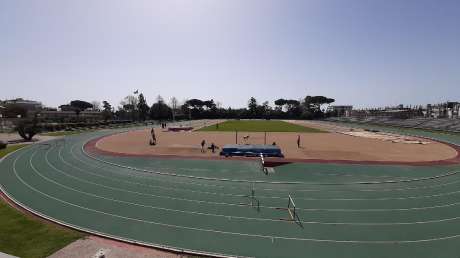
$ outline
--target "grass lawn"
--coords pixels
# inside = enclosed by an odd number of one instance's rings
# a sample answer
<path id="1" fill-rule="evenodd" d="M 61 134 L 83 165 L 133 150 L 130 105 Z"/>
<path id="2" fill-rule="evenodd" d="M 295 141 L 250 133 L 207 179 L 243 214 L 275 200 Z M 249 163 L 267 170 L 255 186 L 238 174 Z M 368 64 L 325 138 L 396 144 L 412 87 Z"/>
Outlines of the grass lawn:
<path id="1" fill-rule="evenodd" d="M 12 255 L 25 258 L 31 257 L 46 257 L 85 235 L 83 233 L 60 227 L 56 225 L 44 223 L 37 219 L 32 218 L 22 213 L 11 207 L 0 199 L 0 252 L 6 253 Z M 0 158 L 9 153 L 26 145 L 12 145 L 0 151 Z"/>
<path id="2" fill-rule="evenodd" d="M 41 135 L 48 136 L 61 136 L 72 135 L 79 134 L 85 132 L 90 132 L 88 131 L 57 131 L 55 132 L 49 132 L 41 134 Z"/>
<path id="3" fill-rule="evenodd" d="M 276 120 L 230 120 L 218 124 L 218 129 L 216 125 L 213 125 L 199 129 L 198 131 L 230 131 L 253 132 L 305 132 L 310 133 L 325 132 L 315 128 L 311 128 L 282 121 Z"/>
<path id="4" fill-rule="evenodd" d="M 3 149 L 0 149 L 0 158 L 1 158 L 8 154 L 9 153 L 21 148 L 28 145 L 24 144 L 17 144 L 15 145 L 8 145 L 7 148 Z"/>

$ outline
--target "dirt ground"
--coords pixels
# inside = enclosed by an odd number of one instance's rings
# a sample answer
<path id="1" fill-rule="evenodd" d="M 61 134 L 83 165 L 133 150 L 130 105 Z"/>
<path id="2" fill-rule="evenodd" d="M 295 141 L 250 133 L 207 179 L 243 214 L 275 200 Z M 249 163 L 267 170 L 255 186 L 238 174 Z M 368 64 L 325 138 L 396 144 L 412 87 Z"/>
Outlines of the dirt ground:
<path id="1" fill-rule="evenodd" d="M 428 144 L 416 144 L 398 143 L 376 139 L 346 135 L 339 132 L 313 133 L 267 133 L 266 140 L 263 133 L 249 133 L 239 132 L 237 137 L 235 132 L 170 132 L 156 128 L 155 132 L 158 143 L 154 146 L 149 146 L 150 130 L 138 130 L 110 136 L 103 138 L 97 142 L 96 147 L 102 150 L 119 153 L 146 155 L 173 155 L 199 157 L 219 156 L 218 151 L 213 153 L 209 150 L 201 154 L 200 142 L 204 139 L 208 147 L 212 142 L 220 147 L 238 142 L 240 144 L 271 144 L 275 142 L 281 149 L 286 158 L 303 159 L 341 160 L 364 161 L 380 161 L 421 162 L 443 160 L 457 157 L 457 151 L 449 146 L 441 143 L 424 140 Z M 296 140 L 299 134 L 301 138 L 301 148 L 297 148 Z M 249 136 L 247 141 L 243 140 L 243 136 Z"/>

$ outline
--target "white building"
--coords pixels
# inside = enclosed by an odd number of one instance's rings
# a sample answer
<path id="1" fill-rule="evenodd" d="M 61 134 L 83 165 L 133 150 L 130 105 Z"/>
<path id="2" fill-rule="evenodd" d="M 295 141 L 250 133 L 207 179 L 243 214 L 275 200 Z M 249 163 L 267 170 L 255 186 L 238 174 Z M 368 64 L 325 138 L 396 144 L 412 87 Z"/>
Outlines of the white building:
<path id="1" fill-rule="evenodd" d="M 349 105 L 332 105 L 327 108 L 327 112 L 331 112 L 332 113 L 338 117 L 350 117 L 353 109 L 353 106 Z"/>

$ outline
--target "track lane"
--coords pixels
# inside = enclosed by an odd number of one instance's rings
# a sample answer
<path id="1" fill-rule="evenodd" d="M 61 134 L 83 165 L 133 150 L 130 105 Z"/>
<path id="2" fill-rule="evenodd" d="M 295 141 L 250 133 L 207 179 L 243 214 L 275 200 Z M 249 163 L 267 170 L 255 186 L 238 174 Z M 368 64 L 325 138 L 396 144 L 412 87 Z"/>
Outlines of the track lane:
<path id="1" fill-rule="evenodd" d="M 331 187 L 322 186 L 313 193 L 318 194 L 311 198 L 311 189 L 300 189 L 296 187 L 291 190 L 306 194 L 298 198 L 304 201 L 305 207 L 318 207 L 317 211 L 305 209 L 302 215 L 307 233 L 301 231 L 295 232 L 289 229 L 290 223 L 266 220 L 271 209 L 263 209 L 262 216 L 248 207 L 241 209 L 215 210 L 221 214 L 205 214 L 209 209 L 208 205 L 188 208 L 196 208 L 197 214 L 188 214 L 182 203 L 154 201 L 148 194 L 144 200 L 136 194 L 121 193 L 101 186 L 95 188 L 89 182 L 96 182 L 101 185 L 107 184 L 110 180 L 90 174 L 85 174 L 76 167 L 114 177 L 122 181 L 112 181 L 110 186 L 146 193 L 151 192 L 149 177 L 156 179 L 153 175 L 136 178 L 143 186 L 122 182 L 124 177 L 127 181 L 133 180 L 131 171 L 125 171 L 127 176 L 123 177 L 123 170 L 111 171 L 110 166 L 101 168 L 81 165 L 85 162 L 72 159 L 67 145 L 62 148 L 53 148 L 47 152 L 40 150 L 25 153 L 30 159 L 29 166 L 23 166 L 24 160 L 14 161 L 17 165 L 17 175 L 32 187 L 44 194 L 29 189 L 29 194 L 35 193 L 33 197 L 27 196 L 27 206 L 33 206 L 42 211 L 47 211 L 57 218 L 70 219 L 62 215 L 62 207 L 79 215 L 108 220 L 130 230 L 113 229 L 107 221 L 93 220 L 89 222 L 77 217 L 71 219 L 96 230 L 131 239 L 133 234 L 138 234 L 136 240 L 164 245 L 179 240 L 190 240 L 186 248 L 205 251 L 215 251 L 208 248 L 210 244 L 219 246 L 221 253 L 231 254 L 236 250 L 242 255 L 260 254 L 265 257 L 282 257 L 287 249 L 302 258 L 305 254 L 302 250 L 307 250 L 316 257 L 367 257 L 370 249 L 376 257 L 406 257 L 411 256 L 428 257 L 440 250 L 449 257 L 457 252 L 451 246 L 459 242 L 457 234 L 460 230 L 458 218 L 459 210 L 455 201 L 460 201 L 455 191 L 457 184 L 444 179 L 431 181 L 441 184 L 436 186 L 425 181 L 398 189 L 413 188 L 408 191 L 401 190 L 395 195 L 391 189 L 377 189 L 372 186 L 353 188 L 345 187 L 325 198 L 321 198 L 322 194 L 328 194 Z M 197 180 L 183 180 L 179 185 L 195 192 L 185 191 L 173 191 L 173 187 L 159 188 L 162 195 L 168 192 L 173 196 L 184 194 L 196 200 L 201 200 L 206 196 L 211 200 L 233 200 L 243 187 L 235 186 L 235 182 L 209 186 Z M 430 201 L 439 206 L 423 209 L 431 211 L 403 210 L 397 211 L 391 210 L 371 211 L 376 203 L 387 203 L 393 209 L 400 205 L 404 209 L 419 205 L 427 207 Z M 2 170 L 1 183 L 11 185 L 23 182 L 18 178 L 4 179 L 3 173 L 14 174 L 14 170 Z M 48 152 L 49 162 L 56 168 L 88 182 L 65 176 L 43 162 Z M 265 203 L 283 196 L 279 193 L 290 192 L 289 187 L 266 196 Z M 9 187 L 7 191 L 11 191 L 19 196 L 28 190 Z M 354 203 L 360 203 L 358 207 L 347 206 L 342 210 L 339 203 Z M 235 210 L 236 215 L 245 215 L 238 218 L 214 215 L 229 214 Z M 174 179 L 154 182 L 174 186 Z M 322 210 L 320 206 L 325 203 L 334 209 Z M 256 189 L 260 192 L 272 192 L 274 188 Z M 0 167 L 11 163 L 12 154 Z M 350 195 L 345 198 L 336 198 L 344 192 Z M 29 173 L 35 169 L 49 181 L 37 174 Z M 177 205 L 174 210 L 164 206 L 171 204 Z M 166 213 L 167 221 L 157 221 Z M 158 213 L 151 204 L 164 211 Z M 161 239 L 146 232 L 162 235 Z M 399 198 L 400 204 L 395 204 L 394 198 Z M 425 189 L 436 189 L 428 194 Z M 400 199 L 413 196 L 421 198 Z M 257 215 L 249 218 L 246 214 Z M 97 163 L 90 163 L 95 166 L 102 165 Z M 82 195 L 91 197 L 82 199 Z M 435 220 L 423 220 L 431 217 Z M 277 224 L 285 226 L 277 228 Z M 49 200 L 43 203 L 44 198 Z"/>

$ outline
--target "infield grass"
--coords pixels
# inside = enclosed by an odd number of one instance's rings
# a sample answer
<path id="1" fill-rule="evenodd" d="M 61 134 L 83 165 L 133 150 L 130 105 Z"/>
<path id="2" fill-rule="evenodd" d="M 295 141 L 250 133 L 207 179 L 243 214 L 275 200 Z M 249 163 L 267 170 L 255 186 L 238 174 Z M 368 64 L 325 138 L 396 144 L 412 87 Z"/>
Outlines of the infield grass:
<path id="1" fill-rule="evenodd" d="M 0 199 L 0 252 L 24 258 L 47 257 L 72 242 L 84 236 L 84 234 L 79 232 L 57 226 L 58 225 L 48 224 L 28 216 L 13 208 Z M 23 147 L 27 145 L 11 145 L 4 149 L 0 150 L 0 159 L 7 154 Z"/>
<path id="2" fill-rule="evenodd" d="M 199 131 L 230 131 L 253 132 L 301 132 L 312 133 L 325 132 L 318 129 L 290 123 L 284 121 L 274 120 L 230 120 L 218 124 L 205 127 L 198 130 Z"/>

